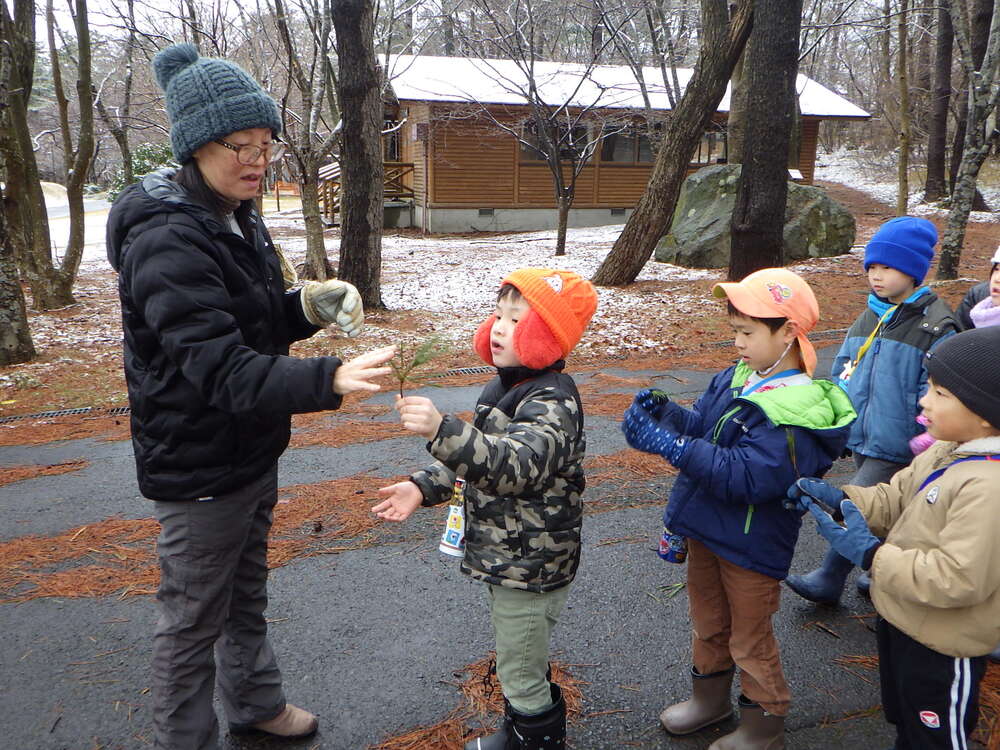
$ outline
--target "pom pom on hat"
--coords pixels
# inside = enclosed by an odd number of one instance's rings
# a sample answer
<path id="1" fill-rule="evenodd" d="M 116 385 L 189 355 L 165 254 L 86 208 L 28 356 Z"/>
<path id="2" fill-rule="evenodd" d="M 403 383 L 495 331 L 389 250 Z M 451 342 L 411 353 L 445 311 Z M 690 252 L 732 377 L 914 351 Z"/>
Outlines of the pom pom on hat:
<path id="1" fill-rule="evenodd" d="M 889 220 L 878 229 L 866 246 L 864 262 L 865 271 L 873 264 L 881 264 L 895 269 L 914 278 L 918 284 L 922 282 L 929 270 L 938 238 L 937 230 L 934 224 L 928 220 L 920 217 L 904 216 Z"/>
<path id="2" fill-rule="evenodd" d="M 154 57 L 153 64 L 154 72 L 158 85 L 165 91 L 176 74 L 199 59 L 198 49 L 191 43 L 180 43 L 164 49 Z"/>
<path id="3" fill-rule="evenodd" d="M 196 48 L 187 42 L 163 49 L 153 58 L 153 69 L 158 83 L 164 91 L 167 115 L 171 125 L 171 144 L 175 159 L 181 164 L 187 162 L 195 151 L 205 144 L 238 131 L 254 128 L 268 128 L 276 135 L 281 132 L 281 119 L 275 102 L 246 71 L 234 63 L 218 58 L 200 57 Z"/>

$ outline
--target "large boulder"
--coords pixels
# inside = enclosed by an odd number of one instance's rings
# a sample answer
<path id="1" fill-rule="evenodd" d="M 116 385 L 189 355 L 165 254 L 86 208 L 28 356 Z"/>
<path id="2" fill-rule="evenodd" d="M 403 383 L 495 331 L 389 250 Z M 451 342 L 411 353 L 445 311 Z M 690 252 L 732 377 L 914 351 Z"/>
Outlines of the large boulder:
<path id="1" fill-rule="evenodd" d="M 730 225 L 741 165 L 714 165 L 698 170 L 686 178 L 681 190 L 670 230 L 659 242 L 654 253 L 655 260 L 695 268 L 720 268 L 729 266 L 731 245 Z M 848 253 L 854 242 L 856 226 L 853 216 L 820 188 L 789 182 L 784 235 L 786 261 L 798 261 L 813 257 L 835 256 Z"/>

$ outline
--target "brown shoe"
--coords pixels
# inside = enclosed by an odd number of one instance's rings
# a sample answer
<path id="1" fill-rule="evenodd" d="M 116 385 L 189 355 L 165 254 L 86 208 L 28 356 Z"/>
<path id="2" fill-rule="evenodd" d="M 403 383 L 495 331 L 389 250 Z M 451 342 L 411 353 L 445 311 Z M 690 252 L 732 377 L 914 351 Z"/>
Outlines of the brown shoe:
<path id="1" fill-rule="evenodd" d="M 781 750 L 785 749 L 784 734 L 785 717 L 766 713 L 760 705 L 751 702 L 741 695 L 739 699 L 740 723 L 736 731 L 720 738 L 710 746 L 709 750 Z"/>
<path id="2" fill-rule="evenodd" d="M 733 712 L 730 692 L 734 674 L 734 668 L 704 675 L 691 668 L 693 694 L 691 699 L 668 707 L 662 711 L 659 718 L 662 726 L 668 732 L 675 735 L 687 735 L 728 718 Z"/>
<path id="3" fill-rule="evenodd" d="M 230 731 L 237 734 L 259 732 L 282 738 L 300 738 L 309 736 L 315 733 L 318 727 L 318 718 L 309 712 L 290 704 L 286 704 L 284 710 L 272 719 L 254 724 L 248 725 L 230 725 Z"/>

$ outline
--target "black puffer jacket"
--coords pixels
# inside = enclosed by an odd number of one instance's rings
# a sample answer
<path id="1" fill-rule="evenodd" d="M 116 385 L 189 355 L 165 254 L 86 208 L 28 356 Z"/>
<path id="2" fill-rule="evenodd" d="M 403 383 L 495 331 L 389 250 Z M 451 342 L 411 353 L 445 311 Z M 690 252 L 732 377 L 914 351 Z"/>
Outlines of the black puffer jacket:
<path id="1" fill-rule="evenodd" d="M 257 478 L 274 463 L 289 443 L 291 414 L 338 408 L 341 400 L 332 390 L 332 377 L 341 360 L 334 357 L 299 359 L 287 356 L 290 342 L 309 337 L 318 330 L 303 317 L 298 292 L 285 293 L 279 262 L 263 224 L 247 202 L 236 212 L 252 243 L 238 235 L 206 209 L 190 201 L 182 188 L 170 179 L 170 171 L 161 171 L 128 188 L 116 201 L 109 216 L 107 232 L 108 259 L 118 272 L 124 334 L 124 364 L 131 408 L 131 429 L 140 489 L 146 497 L 157 500 L 187 500 L 233 491 Z"/>

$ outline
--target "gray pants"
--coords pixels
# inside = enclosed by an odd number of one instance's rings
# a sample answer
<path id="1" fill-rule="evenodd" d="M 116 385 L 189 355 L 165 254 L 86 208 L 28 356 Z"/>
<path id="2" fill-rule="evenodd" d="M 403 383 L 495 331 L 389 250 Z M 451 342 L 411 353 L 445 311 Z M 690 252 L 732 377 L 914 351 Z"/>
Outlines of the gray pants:
<path id="1" fill-rule="evenodd" d="M 213 703 L 216 676 L 228 721 L 235 724 L 250 724 L 268 720 L 283 712 L 285 703 L 280 674 L 268 638 L 264 613 L 267 603 L 267 540 L 277 496 L 277 467 L 241 489 L 205 501 L 155 502 L 155 515 L 162 527 L 157 546 L 162 581 L 157 594 L 161 607 L 153 643 L 153 713 L 155 748 L 166 750 L 217 750 L 219 730 Z"/>
<path id="2" fill-rule="evenodd" d="M 550 637 L 567 599 L 570 586 L 565 586 L 551 592 L 537 593 L 488 584 L 487 589 L 490 604 L 491 620 L 495 632 L 497 675 L 504 694 L 516 712 L 529 715 L 541 713 L 552 706 L 549 682 L 546 677 L 548 666 Z"/>
<path id="3" fill-rule="evenodd" d="M 856 471 L 854 475 L 846 484 L 855 486 L 868 487 L 883 483 L 888 483 L 894 474 L 907 465 L 854 453 L 854 460 Z"/>

